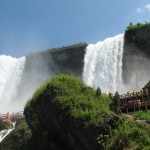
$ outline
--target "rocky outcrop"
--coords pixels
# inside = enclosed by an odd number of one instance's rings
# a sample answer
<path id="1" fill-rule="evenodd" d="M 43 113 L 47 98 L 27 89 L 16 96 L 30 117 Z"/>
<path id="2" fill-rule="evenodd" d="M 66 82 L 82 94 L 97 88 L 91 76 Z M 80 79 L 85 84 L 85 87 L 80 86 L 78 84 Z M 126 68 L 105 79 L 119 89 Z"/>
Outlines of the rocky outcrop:
<path id="1" fill-rule="evenodd" d="M 79 44 L 66 47 L 58 48 L 49 50 L 51 57 L 54 63 L 58 66 L 57 73 L 58 74 L 63 73 L 71 75 L 76 77 L 80 79 L 82 79 L 82 75 L 84 62 L 83 63 L 84 58 L 85 50 L 87 46 L 87 44 L 85 43 L 81 43 Z"/>
<path id="2" fill-rule="evenodd" d="M 127 30 L 125 33 L 125 40 L 123 58 L 123 76 L 124 82 L 126 85 L 130 85 L 131 86 L 127 88 L 133 90 L 135 89 L 137 90 L 142 88 L 149 80 L 150 70 L 150 64 L 149 66 L 150 60 L 150 25 L 146 25 L 133 30 Z"/>
<path id="3" fill-rule="evenodd" d="M 19 84 L 17 97 L 16 99 L 20 100 L 25 101 L 34 93 L 35 89 L 39 87 L 42 84 L 49 78 L 53 77 L 55 75 L 62 73 L 68 74 L 76 77 L 81 79 L 82 78 L 82 74 L 84 55 L 87 44 L 85 43 L 79 43 L 81 44 L 77 44 L 69 46 L 59 48 L 51 49 L 44 51 L 33 53 L 26 56 L 26 60 L 20 85 Z"/>
<path id="4" fill-rule="evenodd" d="M 73 150 L 94 150 L 103 149 L 103 145 L 97 141 L 100 134 L 109 134 L 110 128 L 115 126 L 115 124 L 118 120 L 118 117 L 112 116 L 110 115 L 111 111 L 109 113 L 109 106 L 106 106 L 104 109 L 100 107 L 102 104 L 100 99 L 106 99 L 102 96 L 99 100 L 96 98 L 96 94 L 92 88 L 87 87 L 82 83 L 76 79 L 65 75 L 59 75 L 58 77 L 54 77 L 50 82 L 39 89 L 35 94 L 31 100 L 27 104 L 24 111 L 27 123 L 32 131 L 32 140 L 28 143 L 26 148 L 29 150 L 37 149 L 38 150 Z M 108 102 L 108 98 L 106 101 Z"/>
<path id="5" fill-rule="evenodd" d="M 150 47 L 150 26 L 149 24 L 138 28 L 134 30 L 129 30 L 125 32 L 125 46 L 131 46 L 131 44 L 137 47 L 141 53 L 145 54 L 144 55 L 149 57 L 150 55 L 150 49 L 149 51 Z"/>

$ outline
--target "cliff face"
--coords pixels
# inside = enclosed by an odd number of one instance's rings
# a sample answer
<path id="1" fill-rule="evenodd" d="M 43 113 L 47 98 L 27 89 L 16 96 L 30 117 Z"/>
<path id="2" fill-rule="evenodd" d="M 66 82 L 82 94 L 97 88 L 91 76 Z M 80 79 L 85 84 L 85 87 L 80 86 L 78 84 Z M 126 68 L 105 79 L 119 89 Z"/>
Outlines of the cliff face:
<path id="1" fill-rule="evenodd" d="M 74 76 L 81 79 L 82 77 L 83 63 L 85 50 L 87 46 L 87 44 L 86 43 L 82 43 L 78 45 L 74 45 L 69 47 L 63 47 L 59 49 L 57 49 L 49 50 L 52 60 L 57 66 L 58 68 L 57 73 L 66 73 Z"/>
<path id="2" fill-rule="evenodd" d="M 131 84 L 130 88 L 133 90 L 134 89 L 139 89 L 145 85 L 149 80 L 150 70 L 150 64 L 149 66 L 150 60 L 150 27 L 149 25 L 145 25 L 147 26 L 144 26 L 134 30 L 130 30 L 125 32 L 125 42 L 124 46 L 123 63 L 123 75 L 124 83 L 127 85 Z"/>
<path id="3" fill-rule="evenodd" d="M 126 31 L 125 36 L 125 44 L 131 44 L 131 43 L 135 45 L 140 49 L 142 49 L 141 53 L 142 52 L 146 54 L 150 54 L 149 50 L 150 46 L 150 25 L 145 25 L 145 26 L 138 28 L 138 29 Z"/>
<path id="4" fill-rule="evenodd" d="M 35 89 L 42 85 L 45 80 L 59 74 L 63 73 L 71 75 L 76 77 L 82 79 L 83 64 L 85 51 L 87 45 L 88 44 L 84 43 L 79 44 L 66 47 L 51 49 L 37 53 L 29 54 L 31 55 L 26 56 L 26 62 L 20 86 L 18 88 L 19 94 L 17 94 L 17 100 L 27 101 L 26 100 L 33 95 Z M 125 36 L 125 41 L 123 59 L 123 77 L 125 88 L 123 89 L 136 90 L 140 89 L 149 81 L 150 69 L 150 64 L 149 66 L 150 60 L 150 26 L 145 26 L 134 30 L 130 30 L 126 31 Z"/>
<path id="5" fill-rule="evenodd" d="M 18 92 L 17 97 L 16 99 L 25 101 L 30 97 L 31 97 L 35 90 L 37 88 L 41 85 L 49 78 L 53 77 L 55 75 L 63 73 L 75 76 L 76 77 L 81 79 L 82 77 L 83 62 L 85 50 L 87 45 L 86 43 L 81 43 L 74 45 L 60 48 L 50 49 L 49 50 L 35 53 L 26 56 L 26 60 L 25 67 L 23 73 L 22 80 L 18 88 L 19 94 Z"/>
<path id="6" fill-rule="evenodd" d="M 56 75 L 57 74 L 64 73 L 72 75 L 81 79 L 82 75 L 83 63 L 84 55 L 87 44 L 85 43 L 79 43 L 81 44 L 77 44 L 65 47 L 59 48 L 49 49 L 49 50 L 37 53 L 34 53 L 26 57 L 27 59 L 25 69 L 25 71 L 28 72 L 24 74 L 29 74 L 29 72 L 34 72 L 35 70 L 40 73 L 43 72 L 48 72 L 48 74 Z"/>

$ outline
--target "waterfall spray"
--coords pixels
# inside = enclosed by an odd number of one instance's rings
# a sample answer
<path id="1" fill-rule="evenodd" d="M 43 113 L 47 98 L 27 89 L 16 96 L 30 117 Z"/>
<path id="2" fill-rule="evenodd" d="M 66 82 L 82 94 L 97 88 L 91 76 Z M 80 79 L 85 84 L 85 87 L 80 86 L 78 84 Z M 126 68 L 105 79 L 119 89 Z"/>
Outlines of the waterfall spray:
<path id="1" fill-rule="evenodd" d="M 11 103 L 17 99 L 15 99 L 17 92 L 17 88 L 20 83 L 24 67 L 26 58 L 25 57 L 19 58 L 14 58 L 10 56 L 0 55 L 0 108 L 1 112 L 8 111 L 10 110 L 5 110 L 9 107 L 7 106 L 11 107 Z"/>
<path id="2" fill-rule="evenodd" d="M 84 59 L 84 63 L 83 78 L 84 83 L 94 88 L 100 87 L 101 88 L 103 92 L 112 92 L 114 93 L 117 89 L 118 91 L 118 87 L 122 82 L 122 64 L 123 50 L 124 38 L 124 34 L 121 34 L 114 37 L 105 39 L 104 41 L 101 41 L 95 44 L 91 44 L 87 46 L 86 50 L 86 54 Z"/>

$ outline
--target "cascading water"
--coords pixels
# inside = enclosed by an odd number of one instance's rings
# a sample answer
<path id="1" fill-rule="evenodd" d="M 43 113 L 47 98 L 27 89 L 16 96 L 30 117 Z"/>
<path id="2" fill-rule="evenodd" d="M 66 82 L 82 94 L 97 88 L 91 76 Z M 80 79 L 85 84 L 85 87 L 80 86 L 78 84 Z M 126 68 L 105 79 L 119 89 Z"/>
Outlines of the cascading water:
<path id="1" fill-rule="evenodd" d="M 1 131 L 0 132 L 0 142 L 13 130 L 15 129 L 16 122 L 11 123 L 13 124 L 13 128 L 11 129 L 5 129 Z"/>
<path id="2" fill-rule="evenodd" d="M 114 37 L 105 39 L 104 41 L 101 41 L 95 44 L 91 44 L 87 46 L 86 50 L 86 54 L 84 59 L 84 63 L 83 78 L 84 83 L 90 86 L 95 88 L 99 87 L 101 88 L 103 92 L 112 92 L 114 93 L 117 89 L 118 91 L 118 87 L 122 82 L 122 62 L 123 52 L 124 38 L 124 34 L 121 34 Z"/>
<path id="3" fill-rule="evenodd" d="M 10 56 L 1 55 L 0 58 L 0 111 L 3 112 L 10 111 L 6 109 L 9 107 L 10 109 L 11 102 L 12 104 L 14 100 L 15 102 L 15 97 L 17 93 L 17 88 L 20 83 L 22 74 L 23 72 L 24 67 L 26 58 L 24 57 L 18 58 L 14 58 Z"/>

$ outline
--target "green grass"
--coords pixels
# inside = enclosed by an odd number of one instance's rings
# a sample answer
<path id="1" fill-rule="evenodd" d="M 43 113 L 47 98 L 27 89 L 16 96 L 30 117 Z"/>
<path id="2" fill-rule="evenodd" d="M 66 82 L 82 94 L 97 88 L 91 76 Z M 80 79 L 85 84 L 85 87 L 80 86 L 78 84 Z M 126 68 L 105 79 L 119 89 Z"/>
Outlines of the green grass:
<path id="1" fill-rule="evenodd" d="M 141 111 L 143 110 L 139 111 L 138 111 L 133 114 L 136 119 L 145 120 L 150 123 L 150 110 L 146 111 Z"/>
<path id="2" fill-rule="evenodd" d="M 106 142 L 107 142 L 106 145 L 107 149 L 112 150 L 117 149 L 119 150 L 124 149 L 128 149 L 145 150 L 150 148 L 150 127 L 145 126 L 141 125 L 138 124 L 132 121 L 121 121 L 123 122 L 119 123 L 118 124 L 115 129 L 116 130 L 113 130 L 110 137 Z"/>
<path id="3" fill-rule="evenodd" d="M 108 95 L 104 94 L 103 93 L 100 97 L 96 95 L 96 91 L 94 90 L 90 87 L 85 85 L 79 80 L 73 77 L 66 75 L 63 74 L 56 76 L 51 79 L 47 80 L 34 94 L 31 100 L 27 102 L 25 109 L 30 106 L 30 103 L 35 104 L 33 103 L 38 103 L 38 101 L 45 100 L 40 98 L 39 98 L 41 94 L 45 92 L 52 95 L 51 91 L 48 91 L 49 87 L 54 87 L 59 89 L 56 94 L 55 102 L 56 104 L 62 112 L 65 111 L 65 115 L 69 115 L 75 119 L 84 121 L 90 125 L 91 124 L 95 124 L 98 122 L 102 122 L 105 117 L 106 116 L 113 113 L 109 108 L 111 101 Z"/>

